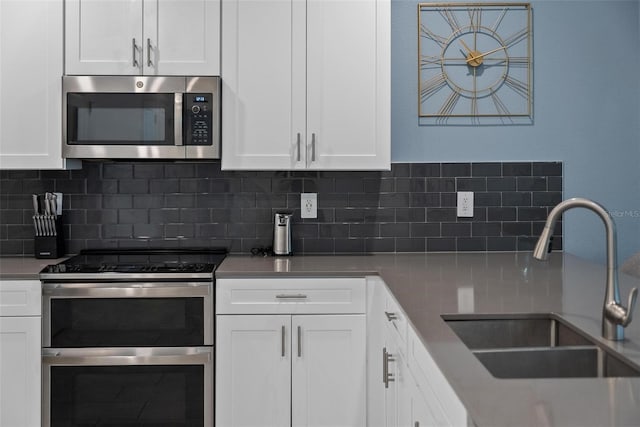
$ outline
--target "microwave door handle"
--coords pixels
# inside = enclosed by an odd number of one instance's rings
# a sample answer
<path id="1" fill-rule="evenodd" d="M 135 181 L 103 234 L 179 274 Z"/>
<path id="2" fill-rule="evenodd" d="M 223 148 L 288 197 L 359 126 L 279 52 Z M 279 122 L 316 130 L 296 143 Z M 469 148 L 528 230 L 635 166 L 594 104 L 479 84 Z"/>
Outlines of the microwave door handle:
<path id="1" fill-rule="evenodd" d="M 183 146 L 183 93 L 175 93 L 174 96 L 174 140 L 176 146 Z"/>
<path id="2" fill-rule="evenodd" d="M 42 361 L 44 365 L 59 366 L 69 365 L 78 366 L 84 365 L 95 366 L 149 365 L 169 365 L 206 364 L 212 361 L 212 348 L 208 347 L 203 348 L 199 347 L 177 348 L 120 348 L 56 349 L 42 348 Z"/>

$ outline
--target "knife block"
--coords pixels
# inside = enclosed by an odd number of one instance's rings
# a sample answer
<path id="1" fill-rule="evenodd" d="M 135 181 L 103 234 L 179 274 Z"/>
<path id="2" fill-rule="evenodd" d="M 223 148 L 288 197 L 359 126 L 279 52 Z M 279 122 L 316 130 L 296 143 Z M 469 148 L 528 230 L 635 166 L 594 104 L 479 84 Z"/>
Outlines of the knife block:
<path id="1" fill-rule="evenodd" d="M 56 235 L 54 236 L 34 236 L 34 252 L 35 258 L 44 259 L 52 259 L 59 258 L 65 255 L 65 246 L 64 231 L 62 216 L 58 216 L 55 221 Z"/>

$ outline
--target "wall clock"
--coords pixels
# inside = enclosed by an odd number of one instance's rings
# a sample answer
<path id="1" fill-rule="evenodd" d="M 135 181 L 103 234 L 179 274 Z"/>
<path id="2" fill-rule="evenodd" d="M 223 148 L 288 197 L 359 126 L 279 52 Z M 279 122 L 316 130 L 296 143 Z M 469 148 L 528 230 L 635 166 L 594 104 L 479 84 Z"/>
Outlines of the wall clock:
<path id="1" fill-rule="evenodd" d="M 430 118 L 469 117 L 473 118 L 488 117 L 530 118 L 532 114 L 532 51 L 531 8 L 529 3 L 419 3 L 418 8 L 418 29 L 419 116 Z"/>

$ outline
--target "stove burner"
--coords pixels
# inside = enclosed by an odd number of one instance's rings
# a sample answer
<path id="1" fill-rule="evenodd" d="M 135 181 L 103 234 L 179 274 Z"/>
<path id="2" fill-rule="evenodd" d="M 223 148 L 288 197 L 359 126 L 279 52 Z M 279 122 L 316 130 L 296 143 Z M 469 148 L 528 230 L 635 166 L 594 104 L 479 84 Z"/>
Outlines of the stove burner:
<path id="1" fill-rule="evenodd" d="M 78 255 L 59 264 L 47 266 L 43 272 L 50 273 L 86 273 L 90 274 L 111 273 L 135 274 L 154 273 L 212 273 L 216 267 L 224 258 L 226 250 L 213 250 L 209 249 L 199 250 L 187 250 L 93 250 L 83 251 Z"/>

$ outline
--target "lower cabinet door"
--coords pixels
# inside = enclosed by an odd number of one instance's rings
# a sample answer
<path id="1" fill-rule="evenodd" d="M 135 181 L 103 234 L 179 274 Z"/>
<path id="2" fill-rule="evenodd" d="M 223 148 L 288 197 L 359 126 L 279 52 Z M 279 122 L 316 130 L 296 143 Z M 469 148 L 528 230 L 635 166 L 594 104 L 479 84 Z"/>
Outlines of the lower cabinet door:
<path id="1" fill-rule="evenodd" d="M 425 398 L 415 382 L 412 378 L 408 387 L 409 396 L 407 396 L 410 403 L 410 418 L 411 420 L 410 427 L 444 427 L 449 425 L 441 419 L 437 421 L 436 417 L 432 411 L 426 398 Z"/>
<path id="2" fill-rule="evenodd" d="M 311 427 L 315 426 L 332 427 L 361 427 L 366 425 L 366 321 L 364 315 L 301 315 L 292 317 L 292 427 Z"/>
<path id="3" fill-rule="evenodd" d="M 41 317 L 0 317 L 0 427 L 39 427 L 41 422 Z"/>
<path id="4" fill-rule="evenodd" d="M 217 319 L 216 352 L 216 398 L 215 417 L 217 426 L 232 427 L 246 427 L 253 426 L 276 427 L 291 426 L 291 315 L 234 315 L 224 316 L 218 315 Z"/>

